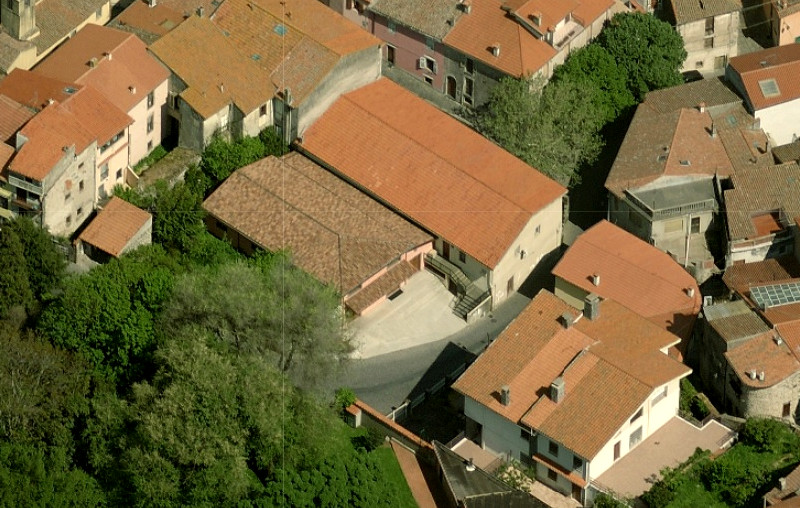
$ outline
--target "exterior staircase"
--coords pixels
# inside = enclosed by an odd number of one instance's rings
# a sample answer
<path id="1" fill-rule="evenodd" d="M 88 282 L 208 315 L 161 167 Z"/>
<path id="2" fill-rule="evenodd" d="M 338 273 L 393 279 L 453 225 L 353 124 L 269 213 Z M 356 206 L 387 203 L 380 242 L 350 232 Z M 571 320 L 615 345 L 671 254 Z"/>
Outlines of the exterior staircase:
<path id="1" fill-rule="evenodd" d="M 490 296 L 490 292 L 479 287 L 470 280 L 462 270 L 452 263 L 440 256 L 434 250 L 426 256 L 426 264 L 435 271 L 445 276 L 445 285 L 452 283 L 456 289 L 456 297 L 453 307 L 453 312 L 463 319 L 467 320 L 471 312 L 486 300 Z"/>

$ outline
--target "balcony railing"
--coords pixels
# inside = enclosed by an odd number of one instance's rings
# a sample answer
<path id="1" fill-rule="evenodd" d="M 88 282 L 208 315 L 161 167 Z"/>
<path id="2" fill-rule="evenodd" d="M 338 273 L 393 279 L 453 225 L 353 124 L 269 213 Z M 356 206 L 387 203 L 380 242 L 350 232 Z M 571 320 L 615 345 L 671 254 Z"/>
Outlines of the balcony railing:
<path id="1" fill-rule="evenodd" d="M 41 183 L 31 183 L 19 178 L 9 174 L 8 179 L 8 183 L 12 186 L 26 191 L 31 192 L 40 196 L 43 194 L 43 188 Z"/>

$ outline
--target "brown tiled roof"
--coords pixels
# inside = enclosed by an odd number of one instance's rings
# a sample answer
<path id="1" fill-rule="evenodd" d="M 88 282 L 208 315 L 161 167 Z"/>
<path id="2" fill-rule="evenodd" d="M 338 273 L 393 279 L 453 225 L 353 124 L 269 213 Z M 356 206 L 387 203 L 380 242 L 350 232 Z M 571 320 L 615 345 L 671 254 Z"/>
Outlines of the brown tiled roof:
<path id="1" fill-rule="evenodd" d="M 401 285 L 413 275 L 418 270 L 407 261 L 401 261 L 392 266 L 388 271 L 377 280 L 372 282 L 366 287 L 361 289 L 351 296 L 347 298 L 346 303 L 347 307 L 354 311 L 357 315 L 361 315 L 368 307 L 376 302 L 382 297 L 390 295 L 399 289 Z"/>
<path id="2" fill-rule="evenodd" d="M 557 25 L 567 18 L 581 3 L 577 0 L 562 0 L 553 2 L 545 0 L 527 0 L 518 8 L 513 12 L 526 23 L 528 23 L 541 33 L 545 33 L 548 31 L 554 31 Z M 531 21 L 534 16 L 539 16 L 539 23 L 537 26 Z M 612 2 L 608 2 L 608 8 Z"/>
<path id="3" fill-rule="evenodd" d="M 723 306 L 727 309 L 727 313 L 718 317 L 713 316 L 710 310 L 706 313 L 706 319 L 709 324 L 717 333 L 721 338 L 727 342 L 734 342 L 759 335 L 769 330 L 769 328 L 763 320 L 742 299 L 715 305 L 711 308 Z"/>
<path id="4" fill-rule="evenodd" d="M 494 268 L 501 258 L 514 244 L 522 229 L 536 212 L 564 196 L 564 188 L 444 113 L 387 79 L 382 79 L 339 98 L 303 135 L 302 148 L 425 228 L 456 246 L 487 267 Z M 358 150 L 342 150 L 343 146 L 357 146 Z"/>
<path id="5" fill-rule="evenodd" d="M 198 14 L 198 9 L 202 7 L 204 17 L 210 17 L 225 0 L 158 0 L 158 5 L 162 5 L 187 17 L 193 16 Z"/>
<path id="6" fill-rule="evenodd" d="M 772 152 L 777 163 L 783 163 L 793 161 L 800 161 L 800 140 L 794 142 L 772 148 Z"/>
<path id="7" fill-rule="evenodd" d="M 5 143 L 0 143 L 0 172 L 5 175 L 5 170 L 10 160 L 15 152 L 15 148 Z M 6 178 L 0 177 L 0 181 L 5 181 Z"/>
<path id="8" fill-rule="evenodd" d="M 711 115 L 734 170 L 757 168 L 765 168 L 773 164 L 774 160 L 769 147 L 769 140 L 767 135 L 759 126 L 759 122 L 745 110 L 744 105 L 738 105 L 722 113 Z"/>
<path id="9" fill-rule="evenodd" d="M 647 93 L 643 102 L 643 106 L 651 109 L 656 113 L 666 113 L 685 108 L 693 108 L 704 102 L 709 109 L 730 105 L 741 104 L 742 100 L 734 91 L 729 88 L 721 78 L 709 78 Z"/>
<path id="10" fill-rule="evenodd" d="M 21 104 L 38 111 L 45 107 L 51 99 L 58 102 L 64 102 L 83 86 L 51 78 L 29 71 L 15 68 L 11 73 L 0 81 L 0 95 L 4 95 Z"/>
<path id="11" fill-rule="evenodd" d="M 189 87 L 181 93 L 181 97 L 204 118 L 208 118 L 232 102 L 245 114 L 252 112 L 273 97 L 275 90 L 268 77 L 252 58 L 240 53 L 232 42 L 231 38 L 223 34 L 222 30 L 208 19 L 193 16 L 151 45 L 150 50 L 163 62 Z"/>
<path id="12" fill-rule="evenodd" d="M 369 10 L 398 23 L 406 26 L 417 32 L 440 41 L 445 37 L 462 15 L 463 11 L 458 0 L 430 0 L 410 2 L 406 0 L 378 0 L 370 4 Z"/>
<path id="13" fill-rule="evenodd" d="M 640 106 L 637 110 L 611 169 L 605 185 L 608 190 L 619 196 L 627 189 L 634 189 L 650 183 L 663 176 L 682 176 L 711 177 L 715 175 L 727 176 L 733 170 L 720 136 L 712 136 L 712 118 L 707 111 L 702 113 L 696 108 L 684 108 L 671 112 L 657 114 L 647 107 Z M 681 163 L 688 160 L 688 165 Z"/>
<path id="14" fill-rule="evenodd" d="M 749 286 L 788 280 L 793 278 L 800 277 L 800 264 L 792 255 L 779 258 L 770 258 L 763 261 L 733 265 L 727 268 L 723 276 L 723 280 L 730 290 L 743 294 L 748 291 Z"/>
<path id="15" fill-rule="evenodd" d="M 333 284 L 345 295 L 410 249 L 431 241 L 431 237 L 385 207 L 299 154 L 291 153 L 282 158 L 268 157 L 234 172 L 204 203 L 204 207 L 211 215 L 239 232 L 257 245 L 269 250 L 289 249 L 296 264 L 322 281 Z"/>
<path id="16" fill-rule="evenodd" d="M 616 301 L 685 340 L 691 335 L 693 324 L 700 309 L 702 298 L 695 279 L 668 255 L 615 225 L 604 220 L 582 234 L 567 251 L 553 270 L 554 275 L 584 290 Z M 596 287 L 592 282 L 592 275 L 599 275 L 600 283 Z M 694 296 L 688 297 L 686 288 L 694 289 Z"/>
<path id="17" fill-rule="evenodd" d="M 151 214 L 115 196 L 108 202 L 80 235 L 78 239 L 95 247 L 115 257 L 119 257 L 127 245 L 135 236 L 152 218 Z"/>
<path id="18" fill-rule="evenodd" d="M 800 168 L 796 161 L 763 169 L 738 170 L 732 178 L 733 188 L 725 191 L 726 213 L 729 236 L 730 240 L 742 240 L 758 238 L 765 235 L 757 230 L 754 223 L 754 217 L 759 214 L 782 211 L 792 217 L 800 201 Z"/>
<path id="19" fill-rule="evenodd" d="M 676 24 L 680 25 L 708 18 L 738 11 L 742 9 L 742 5 L 740 1 L 732 0 L 672 0 L 670 1 L 673 18 Z"/>
<path id="20" fill-rule="evenodd" d="M 783 339 L 785 332 L 778 329 L 777 334 L 772 330 L 768 331 L 725 353 L 727 359 L 737 376 L 745 385 L 755 388 L 764 388 L 772 386 L 782 381 L 800 369 L 798 358 L 800 351 L 792 351 L 797 348 L 798 337 L 791 337 L 791 341 Z M 754 380 L 749 374 L 753 369 L 758 374 Z M 760 380 L 758 375 L 764 371 L 764 381 Z M 777 341 L 778 335 L 783 340 Z"/>
<path id="21" fill-rule="evenodd" d="M 559 319 L 566 311 L 576 315 L 576 311 L 544 289 L 456 382 L 452 388 L 515 423 L 521 423 L 545 434 L 586 458 L 592 459 L 655 389 L 673 379 L 687 375 L 691 370 L 660 351 L 677 342 L 678 338 L 612 300 L 601 301 L 599 315 L 594 321 L 584 317 L 566 329 Z M 550 384 L 561 375 L 565 383 L 565 398 L 557 404 L 548 398 Z M 500 403 L 499 392 L 503 386 L 510 386 L 510 404 L 505 406 Z M 586 425 L 586 415 L 592 415 L 592 425 Z"/>
<path id="22" fill-rule="evenodd" d="M 109 0 L 42 0 L 36 3 L 36 23 L 41 35 L 33 39 L 38 51 L 39 57 L 48 51 L 58 42 L 66 37 L 80 25 L 88 20 L 91 22 L 96 20 L 95 13 L 104 6 L 109 7 Z"/>
<path id="23" fill-rule="evenodd" d="M 263 71 L 271 76 L 271 83 L 279 90 L 290 88 L 295 105 L 300 104 L 330 72 L 342 57 L 381 44 L 378 39 L 315 0 L 226 0 L 219 8 L 214 17 L 214 23 L 220 27 L 240 53 L 252 59 Z"/>
<path id="24" fill-rule="evenodd" d="M 185 19 L 183 13 L 166 6 L 163 1 L 159 2 L 153 7 L 149 7 L 146 0 L 136 0 L 108 24 L 109 26 L 135 34 L 148 46 L 177 26 Z"/>
<path id="25" fill-rule="evenodd" d="M 730 58 L 729 67 L 740 76 L 746 91 L 748 101 L 754 110 L 759 110 L 800 97 L 800 82 L 797 78 L 800 73 L 800 44 L 789 44 Z M 775 80 L 780 93 L 773 97 L 765 97 L 758 83 L 771 78 Z"/>
<path id="26" fill-rule="evenodd" d="M 74 82 L 91 86 L 99 91 L 110 101 L 125 111 L 129 111 L 159 85 L 169 78 L 169 71 L 150 54 L 143 42 L 131 34 L 99 25 L 88 25 L 56 50 L 35 69 L 37 73 L 66 82 Z"/>
<path id="27" fill-rule="evenodd" d="M 782 489 L 778 486 L 770 490 L 764 497 L 770 505 L 775 502 L 789 498 L 790 499 L 796 499 L 800 502 L 800 496 L 795 495 L 799 489 L 800 491 L 800 465 L 784 477 L 786 482 L 785 487 Z M 800 506 L 800 504 L 798 504 L 794 506 Z M 778 505 L 783 507 L 785 505 Z"/>
<path id="28" fill-rule="evenodd" d="M 16 132 L 29 120 L 34 116 L 35 112 L 31 109 L 4 95 L 0 95 L 0 141 L 4 143 L 9 143 L 14 144 L 13 140 L 15 139 Z"/>
<path id="29" fill-rule="evenodd" d="M 535 37 L 503 10 L 504 2 L 500 0 L 471 0 L 471 13 L 461 17 L 455 26 L 444 39 L 445 43 L 459 51 L 488 65 L 508 75 L 521 78 L 534 74 L 556 55 L 557 51 L 548 43 Z M 499 56 L 494 56 L 491 48 L 498 43 L 500 47 Z"/>

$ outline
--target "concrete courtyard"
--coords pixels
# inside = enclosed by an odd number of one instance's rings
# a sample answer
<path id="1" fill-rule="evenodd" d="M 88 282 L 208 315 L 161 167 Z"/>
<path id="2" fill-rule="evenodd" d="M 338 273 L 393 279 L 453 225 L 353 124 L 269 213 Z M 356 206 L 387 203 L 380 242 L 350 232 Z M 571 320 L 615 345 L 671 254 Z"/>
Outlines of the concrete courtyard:
<path id="1" fill-rule="evenodd" d="M 413 275 L 402 288 L 402 294 L 391 300 L 384 301 L 369 312 L 353 321 L 349 328 L 357 345 L 356 358 L 368 358 L 414 347 L 447 337 L 465 328 L 467 323 L 453 313 L 450 305 L 454 297 L 436 276 L 426 269 Z"/>

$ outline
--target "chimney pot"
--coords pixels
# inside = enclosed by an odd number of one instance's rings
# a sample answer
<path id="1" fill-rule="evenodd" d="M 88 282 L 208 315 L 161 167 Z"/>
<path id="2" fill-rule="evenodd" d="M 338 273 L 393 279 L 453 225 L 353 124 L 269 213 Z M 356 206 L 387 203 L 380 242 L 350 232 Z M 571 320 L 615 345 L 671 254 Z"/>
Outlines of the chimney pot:
<path id="1" fill-rule="evenodd" d="M 560 403 L 563 399 L 565 395 L 565 382 L 563 377 L 559 376 L 551 383 L 550 390 L 550 396 L 554 403 Z"/>
<path id="2" fill-rule="evenodd" d="M 498 57 L 499 57 L 500 53 L 500 42 L 496 42 L 492 45 L 491 50 L 493 56 Z"/>
<path id="3" fill-rule="evenodd" d="M 687 287 L 685 290 L 686 295 L 690 298 L 693 298 L 695 293 L 695 289 L 691 287 Z"/>
<path id="4" fill-rule="evenodd" d="M 697 107 L 699 112 L 703 114 L 706 110 L 706 103 L 704 102 L 700 102 Z"/>
<path id="5" fill-rule="evenodd" d="M 507 385 L 505 385 L 501 387 L 500 395 L 501 401 L 502 406 L 506 406 L 510 405 L 510 387 Z"/>
<path id="6" fill-rule="evenodd" d="M 760 371 L 758 374 L 758 379 L 763 382 L 765 379 L 765 373 L 764 371 Z"/>
<path id="7" fill-rule="evenodd" d="M 591 276 L 591 277 L 592 284 L 595 286 L 599 286 L 600 282 L 600 275 L 596 273 Z"/>
<path id="8" fill-rule="evenodd" d="M 600 296 L 594 293 L 591 293 L 585 297 L 584 304 L 584 315 L 590 320 L 596 320 L 599 316 Z"/>

